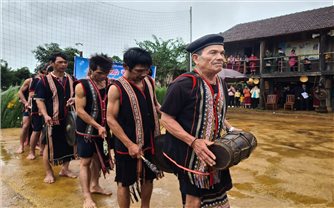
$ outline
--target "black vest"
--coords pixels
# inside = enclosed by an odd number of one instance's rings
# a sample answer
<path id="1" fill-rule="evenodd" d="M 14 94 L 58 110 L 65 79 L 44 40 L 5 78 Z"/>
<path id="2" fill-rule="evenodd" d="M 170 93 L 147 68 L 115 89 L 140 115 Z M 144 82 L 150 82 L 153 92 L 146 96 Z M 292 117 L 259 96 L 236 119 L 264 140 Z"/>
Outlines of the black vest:
<path id="1" fill-rule="evenodd" d="M 67 115 L 68 110 L 67 109 L 66 104 L 69 98 L 71 98 L 70 85 L 69 78 L 65 76 L 63 80 L 63 84 L 60 83 L 56 78 L 52 76 L 52 78 L 55 84 L 57 90 L 59 103 L 59 120 L 64 120 L 64 119 Z M 45 90 L 46 97 L 44 101 L 48 115 L 52 118 L 54 110 L 53 107 L 53 101 L 52 92 L 46 76 L 42 76 L 40 81 L 42 81 L 46 91 Z"/>
<path id="2" fill-rule="evenodd" d="M 143 150 L 152 148 L 153 142 L 154 128 L 155 126 L 154 121 L 153 108 L 149 91 L 148 87 L 143 80 L 145 88 L 143 92 L 135 86 L 130 84 L 134 91 L 138 100 L 139 105 L 142 118 L 144 133 L 144 143 Z M 113 84 L 117 85 L 120 90 L 120 107 L 117 119 L 118 122 L 123 129 L 125 133 L 132 141 L 132 142 L 136 143 L 136 136 L 134 119 L 129 97 L 125 90 L 120 82 L 116 80 Z M 128 154 L 128 149 L 124 145 L 117 137 L 113 136 L 115 143 L 115 153 L 123 153 Z"/>
<path id="3" fill-rule="evenodd" d="M 82 79 L 78 81 L 77 82 L 81 83 L 83 87 L 85 92 L 86 102 L 85 111 L 94 118 L 94 116 L 92 116 L 93 110 L 95 114 L 96 112 L 96 119 L 94 119 L 96 122 L 102 125 L 101 101 L 98 96 L 98 94 L 89 82 L 91 82 L 87 79 Z M 91 132 L 89 132 L 87 128 L 88 124 L 83 121 L 79 116 L 77 116 L 76 123 L 77 131 L 81 133 L 88 134 L 96 136 L 98 135 L 98 131 L 97 129 L 93 127 Z M 100 89 L 99 90 L 102 99 L 103 99 L 108 96 L 107 95 L 108 84 L 107 83 L 106 88 Z M 96 101 L 96 107 L 97 107 L 95 111 L 93 109 L 93 100 Z M 107 99 L 105 99 L 105 103 L 107 103 Z M 106 112 L 106 108 L 104 114 L 105 117 Z M 94 96 L 93 93 L 93 89 L 94 91 Z M 105 125 L 103 126 L 106 126 L 106 122 Z"/>

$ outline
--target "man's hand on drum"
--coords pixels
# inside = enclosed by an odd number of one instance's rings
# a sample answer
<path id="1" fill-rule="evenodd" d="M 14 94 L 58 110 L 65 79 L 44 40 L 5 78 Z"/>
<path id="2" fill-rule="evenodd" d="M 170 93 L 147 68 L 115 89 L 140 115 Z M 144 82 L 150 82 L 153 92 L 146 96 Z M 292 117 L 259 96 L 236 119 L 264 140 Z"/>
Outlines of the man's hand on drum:
<path id="1" fill-rule="evenodd" d="M 215 161 L 216 158 L 214 154 L 209 150 L 207 146 L 209 146 L 213 144 L 213 142 L 208 141 L 204 139 L 196 139 L 192 144 L 193 149 L 198 157 L 202 162 L 204 162 L 209 165 L 212 166 L 216 164 Z"/>
<path id="2" fill-rule="evenodd" d="M 233 129 L 228 132 L 240 132 L 244 130 L 239 128 L 233 127 Z"/>

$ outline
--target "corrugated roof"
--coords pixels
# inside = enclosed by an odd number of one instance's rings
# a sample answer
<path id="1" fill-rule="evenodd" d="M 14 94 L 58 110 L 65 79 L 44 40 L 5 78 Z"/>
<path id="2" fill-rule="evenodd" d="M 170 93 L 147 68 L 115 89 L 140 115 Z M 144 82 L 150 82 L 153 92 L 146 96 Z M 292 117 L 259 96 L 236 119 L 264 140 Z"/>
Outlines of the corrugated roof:
<path id="1" fill-rule="evenodd" d="M 225 39 L 225 42 L 230 42 L 260 38 L 276 36 L 281 35 L 315 30 L 329 28 L 334 28 L 334 6 L 329 6 L 331 7 L 326 7 L 317 9 L 300 12 L 282 16 L 261 20 L 247 23 L 239 24 L 226 31 L 221 33 Z"/>

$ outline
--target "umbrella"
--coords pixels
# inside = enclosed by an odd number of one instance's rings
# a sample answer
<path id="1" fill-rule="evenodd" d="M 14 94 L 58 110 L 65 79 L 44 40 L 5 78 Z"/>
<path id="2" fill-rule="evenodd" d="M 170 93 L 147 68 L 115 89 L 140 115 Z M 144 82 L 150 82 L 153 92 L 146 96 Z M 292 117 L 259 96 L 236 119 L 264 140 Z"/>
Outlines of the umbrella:
<path id="1" fill-rule="evenodd" d="M 239 72 L 235 70 L 225 68 L 223 69 L 222 70 L 222 71 L 218 73 L 218 76 L 222 77 L 224 79 L 247 79 L 246 75 Z"/>

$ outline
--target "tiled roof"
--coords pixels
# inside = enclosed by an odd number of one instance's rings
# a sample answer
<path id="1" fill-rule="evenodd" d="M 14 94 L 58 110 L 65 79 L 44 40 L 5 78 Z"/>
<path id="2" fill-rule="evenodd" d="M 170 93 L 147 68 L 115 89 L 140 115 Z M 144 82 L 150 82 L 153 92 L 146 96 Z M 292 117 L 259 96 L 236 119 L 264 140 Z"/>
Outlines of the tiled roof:
<path id="1" fill-rule="evenodd" d="M 282 35 L 315 30 L 329 28 L 334 28 L 334 6 L 329 6 L 331 7 L 326 7 L 307 11 L 295 13 L 287 15 L 266 19 L 247 23 L 239 24 L 226 31 L 221 33 L 225 39 L 225 42 L 230 42 L 260 38 Z"/>

